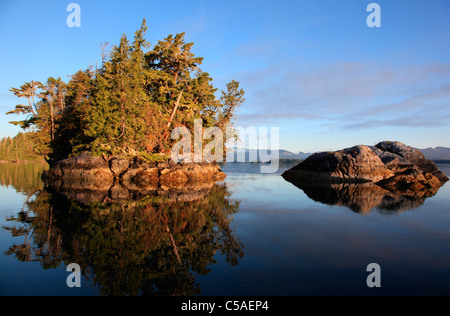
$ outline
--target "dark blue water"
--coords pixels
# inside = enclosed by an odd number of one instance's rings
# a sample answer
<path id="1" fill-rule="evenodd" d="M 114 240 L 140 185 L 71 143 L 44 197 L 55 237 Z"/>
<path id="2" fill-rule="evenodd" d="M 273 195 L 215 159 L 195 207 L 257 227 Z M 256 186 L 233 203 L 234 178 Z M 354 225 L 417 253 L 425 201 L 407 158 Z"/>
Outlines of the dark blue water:
<path id="1" fill-rule="evenodd" d="M 228 164 L 222 168 L 228 177 L 199 202 L 163 204 L 154 200 L 116 205 L 84 205 L 53 192 L 47 192 L 37 180 L 28 186 L 27 181 L 38 178 L 37 171 L 23 171 L 24 179 L 11 179 L 18 170 L 8 171 L 9 166 L 2 165 L 0 195 L 0 295 L 270 295 L 450 295 L 450 183 L 445 184 L 433 197 L 397 202 L 394 206 L 372 202 L 374 197 L 359 196 L 356 203 L 349 203 L 351 196 L 338 203 L 328 203 L 315 193 L 314 200 L 302 190 L 281 178 L 281 172 L 291 166 L 284 166 L 275 174 L 260 174 L 258 164 Z M 68 288 L 66 265 L 77 261 L 83 270 L 80 288 Z M 366 266 L 375 262 L 381 267 L 381 288 L 368 288 Z M 450 174 L 450 165 L 438 165 L 446 174 Z"/>

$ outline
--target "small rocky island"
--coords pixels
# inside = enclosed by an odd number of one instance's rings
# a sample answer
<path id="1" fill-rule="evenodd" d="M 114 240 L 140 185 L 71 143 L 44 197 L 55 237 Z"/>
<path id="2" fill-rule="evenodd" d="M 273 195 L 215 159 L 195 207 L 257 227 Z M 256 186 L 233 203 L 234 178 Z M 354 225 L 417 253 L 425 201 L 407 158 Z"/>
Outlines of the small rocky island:
<path id="1" fill-rule="evenodd" d="M 282 176 L 289 181 L 324 181 L 334 183 L 354 183 L 373 182 L 383 187 L 395 189 L 407 189 L 418 190 L 426 188 L 438 188 L 450 179 L 439 170 L 434 162 L 428 159 L 417 149 L 398 142 L 383 141 L 373 147 L 361 145 L 333 152 L 322 152 L 314 154 L 298 165 L 284 172 Z"/>
<path id="2" fill-rule="evenodd" d="M 445 174 L 439 170 L 434 162 L 426 158 L 419 150 L 399 142 L 383 141 L 374 146 L 368 146 L 360 145 L 333 152 L 322 152 L 314 154 L 298 165 L 282 173 L 283 178 L 303 190 L 308 196 L 317 201 L 332 205 L 345 205 L 358 212 L 367 213 L 374 207 L 399 210 L 406 209 L 422 204 L 426 198 L 434 195 L 444 183 L 449 180 Z"/>
<path id="3" fill-rule="evenodd" d="M 238 81 L 232 80 L 226 84 L 219 97 L 218 88 L 213 85 L 213 78 L 200 68 L 204 58 L 195 55 L 191 50 L 194 44 L 185 41 L 185 33 L 171 34 L 153 45 L 146 41 L 145 35 L 148 28 L 144 18 L 140 28 L 136 30 L 132 42 L 123 34 L 118 44 L 107 49 L 105 45 L 100 68 L 80 70 L 71 75 L 67 84 L 57 76 L 49 77 L 46 82 L 30 81 L 9 90 L 19 98 L 27 98 L 28 105 L 18 104 L 6 114 L 23 115 L 23 119 L 10 122 L 26 131 L 22 138 L 27 141 L 22 150 L 30 149 L 32 154 L 42 157 L 50 165 L 49 171 L 43 176 L 48 187 L 85 203 L 130 200 L 155 197 L 172 201 L 186 201 L 199 197 L 225 176 L 216 163 L 176 163 L 168 158 L 172 157 L 172 150 L 182 143 L 184 156 L 190 149 L 197 150 L 200 147 L 203 154 L 212 137 L 203 137 L 209 128 L 218 128 L 228 133 L 222 133 L 222 141 L 225 143 L 230 131 L 234 131 L 233 123 L 237 108 L 245 101 L 245 93 Z M 214 133 L 214 142 L 219 143 L 218 134 Z M 25 141 L 15 142 L 16 148 Z"/>

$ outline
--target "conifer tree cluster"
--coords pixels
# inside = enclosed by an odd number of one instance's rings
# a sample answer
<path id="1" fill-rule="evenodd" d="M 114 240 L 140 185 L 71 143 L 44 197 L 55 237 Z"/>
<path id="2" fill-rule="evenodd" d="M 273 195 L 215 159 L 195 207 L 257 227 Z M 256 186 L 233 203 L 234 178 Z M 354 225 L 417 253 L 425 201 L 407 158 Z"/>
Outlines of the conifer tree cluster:
<path id="1" fill-rule="evenodd" d="M 43 161 L 43 158 L 36 154 L 33 146 L 34 144 L 30 137 L 31 134 L 25 133 L 19 133 L 14 137 L 5 137 L 0 140 L 0 161 Z"/>
<path id="2" fill-rule="evenodd" d="M 35 154 L 44 156 L 49 163 L 89 150 L 93 155 L 115 156 L 131 156 L 140 155 L 151 159 L 153 154 L 168 154 L 174 142 L 170 136 L 173 128 L 183 126 L 192 131 L 195 119 L 201 119 L 204 128 L 215 126 L 224 129 L 230 126 L 235 110 L 244 100 L 244 92 L 234 80 L 227 85 L 227 90 L 218 98 L 210 75 L 199 68 L 204 58 L 197 57 L 191 52 L 193 43 L 185 43 L 184 33 L 170 35 L 152 47 L 145 39 L 147 27 L 144 19 L 140 29 L 135 32 L 133 40 L 129 41 L 126 35 L 122 36 L 118 45 L 114 45 L 108 53 L 102 55 L 102 65 L 94 70 L 90 68 L 76 72 L 67 83 L 58 78 L 51 77 L 44 83 L 32 81 L 11 90 L 18 97 L 28 99 L 25 105 L 20 104 L 6 114 L 21 114 L 27 116 L 23 120 L 11 122 L 25 130 L 34 144 Z"/>

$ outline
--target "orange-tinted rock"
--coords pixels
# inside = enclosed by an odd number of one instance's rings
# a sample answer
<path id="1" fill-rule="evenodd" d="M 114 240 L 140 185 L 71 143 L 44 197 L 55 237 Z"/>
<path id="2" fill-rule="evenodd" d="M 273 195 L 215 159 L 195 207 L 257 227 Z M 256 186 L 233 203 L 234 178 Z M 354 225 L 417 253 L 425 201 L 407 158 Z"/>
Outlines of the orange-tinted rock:
<path id="1" fill-rule="evenodd" d="M 415 148 L 411 147 L 399 142 L 393 141 L 386 141 L 378 143 L 375 147 L 381 151 L 381 155 L 388 155 L 392 156 L 394 155 L 403 161 L 407 161 L 412 165 L 425 172 L 434 175 L 443 184 L 449 180 L 449 179 L 443 172 L 438 169 L 436 165 L 432 160 L 426 159 L 421 151 Z M 396 173 L 400 171 L 398 166 L 393 166 L 398 170 L 394 170 Z M 383 160 L 382 156 L 379 157 Z"/>
<path id="2" fill-rule="evenodd" d="M 187 184 L 189 180 L 188 176 L 187 176 L 183 170 L 179 169 L 175 170 L 168 169 L 164 169 L 161 171 L 160 180 L 160 185 L 163 187 L 171 188 L 169 187 L 177 188 L 181 188 Z"/>
<path id="3" fill-rule="evenodd" d="M 427 197 L 433 196 L 448 179 L 431 160 L 426 159 L 420 151 L 398 142 L 381 142 L 374 147 L 358 146 L 334 152 L 315 153 L 303 162 L 291 169 L 284 172 L 282 176 L 288 181 L 299 187 L 309 195 L 328 200 L 327 195 L 335 206 L 341 203 L 359 212 L 365 213 L 376 206 L 383 205 L 387 208 L 397 205 L 414 205 L 406 201 L 423 200 Z M 359 184 L 365 182 L 371 182 L 366 185 Z"/>
<path id="4" fill-rule="evenodd" d="M 333 182 L 352 182 L 356 183 L 367 182 L 376 182 L 393 176 L 394 174 L 368 146 L 356 146 L 335 152 L 327 152 L 317 153 L 311 156 L 295 167 L 285 172 L 282 176 L 287 180 L 306 179 Z"/>
<path id="5" fill-rule="evenodd" d="M 87 152 L 77 156 L 59 161 L 52 165 L 46 175 L 45 182 L 50 186 L 81 197 L 83 201 L 90 197 L 94 200 L 101 200 L 102 196 L 112 200 L 132 197 L 138 195 L 155 194 L 161 191 L 167 196 L 173 197 L 183 196 L 185 200 L 196 196 L 195 192 L 209 190 L 216 182 L 221 181 L 226 177 L 217 163 L 186 163 L 178 164 L 172 161 L 160 162 L 147 162 L 138 157 L 127 159 L 112 158 L 107 161 L 100 157 L 90 156 Z"/>

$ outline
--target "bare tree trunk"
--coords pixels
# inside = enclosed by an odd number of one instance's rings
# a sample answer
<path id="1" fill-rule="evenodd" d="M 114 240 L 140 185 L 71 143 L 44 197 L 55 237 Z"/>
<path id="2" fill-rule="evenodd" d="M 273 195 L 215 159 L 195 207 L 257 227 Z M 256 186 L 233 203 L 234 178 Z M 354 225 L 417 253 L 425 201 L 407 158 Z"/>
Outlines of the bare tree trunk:
<path id="1" fill-rule="evenodd" d="M 169 129 L 176 112 L 180 102 L 182 95 L 184 91 L 184 89 L 182 89 L 179 94 L 175 103 L 175 105 L 172 113 L 166 128 L 166 133 Z"/>
<path id="2" fill-rule="evenodd" d="M 182 263 L 178 253 L 177 247 L 174 240 L 169 228 L 167 224 L 165 224 L 167 233 L 168 233 L 172 244 L 175 255 L 180 265 L 182 265 Z"/>
<path id="3" fill-rule="evenodd" d="M 28 96 L 27 98 L 29 105 L 34 117 L 38 116 L 37 115 L 31 101 L 30 97 Z"/>
<path id="4" fill-rule="evenodd" d="M 63 94 L 61 92 L 60 101 L 60 106 L 61 112 L 63 111 L 65 107 L 64 98 Z"/>
<path id="5" fill-rule="evenodd" d="M 54 138 L 54 122 L 53 105 L 53 100 L 50 104 L 50 108 L 51 124 L 51 140 L 55 139 Z"/>

